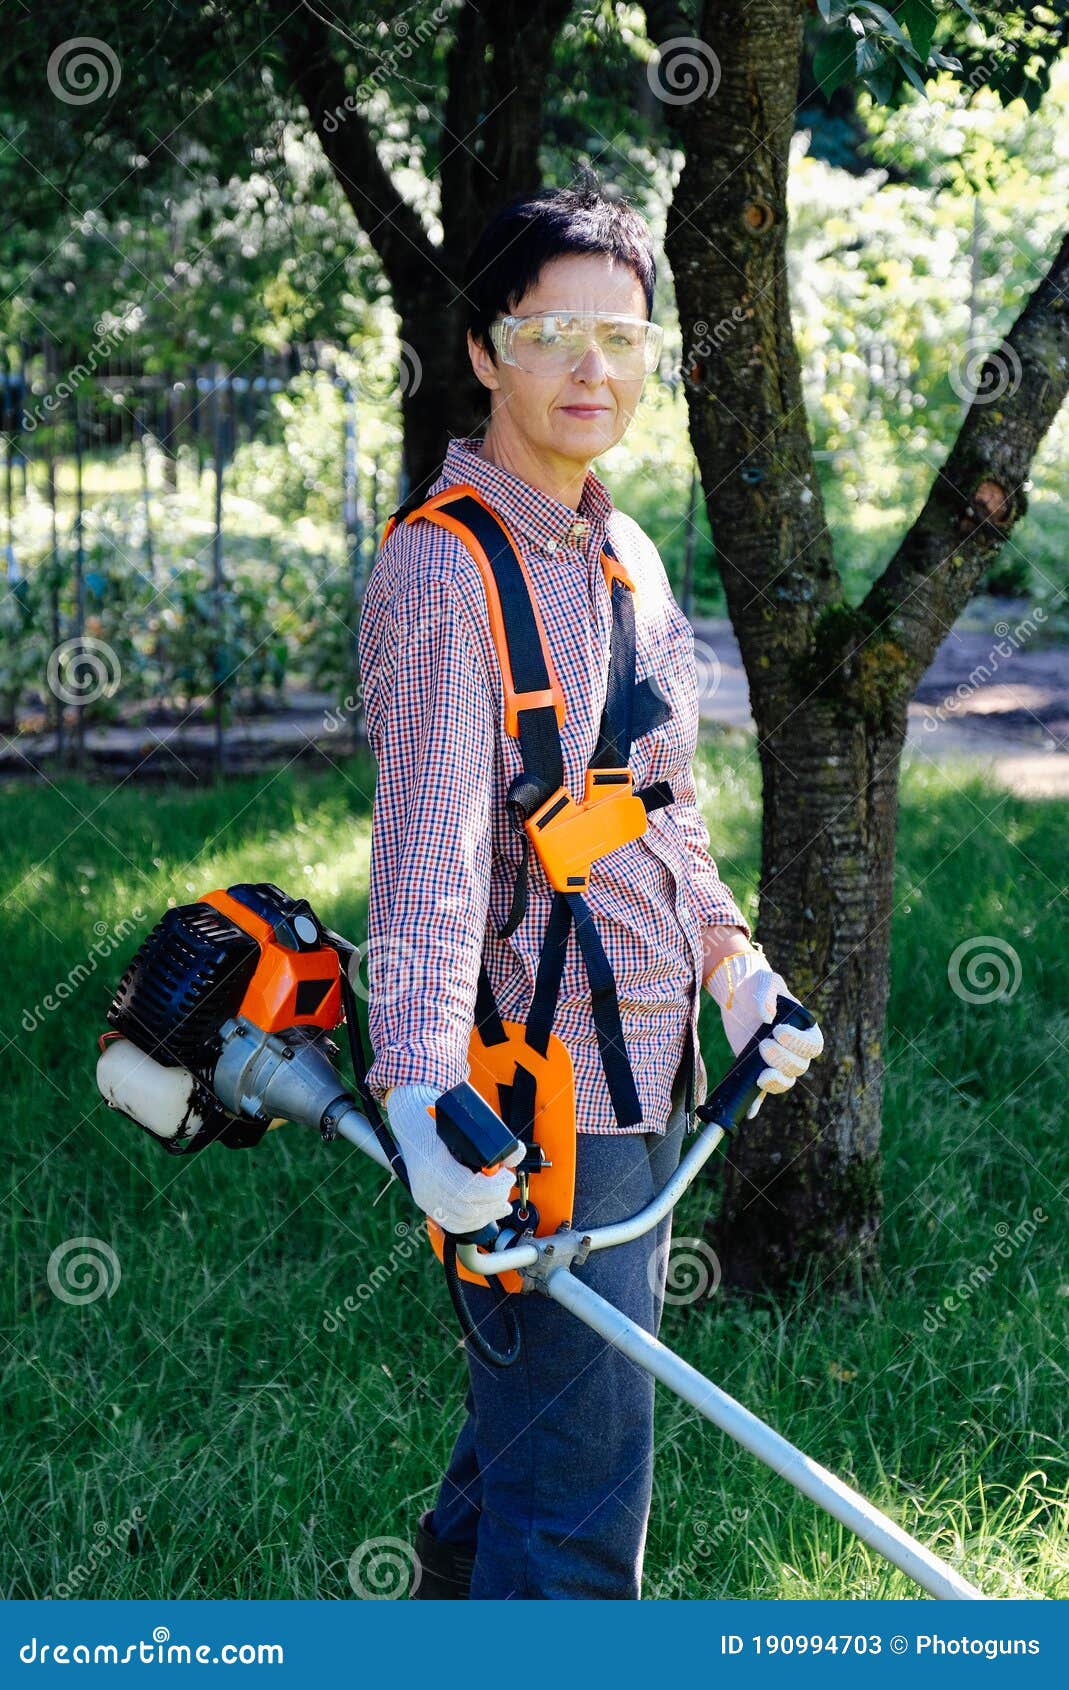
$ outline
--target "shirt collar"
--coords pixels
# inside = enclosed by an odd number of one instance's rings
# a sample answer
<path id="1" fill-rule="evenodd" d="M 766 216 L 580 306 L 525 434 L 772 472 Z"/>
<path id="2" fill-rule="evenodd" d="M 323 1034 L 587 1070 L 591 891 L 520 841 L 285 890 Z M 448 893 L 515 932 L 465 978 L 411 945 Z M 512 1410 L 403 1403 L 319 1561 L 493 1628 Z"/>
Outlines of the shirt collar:
<path id="1" fill-rule="evenodd" d="M 481 457 L 481 437 L 453 438 L 449 442 L 442 472 L 431 491 L 436 492 L 448 485 L 466 482 L 474 487 L 511 530 L 540 548 L 573 547 L 585 552 L 591 532 L 596 529 L 599 546 L 614 505 L 607 488 L 591 469 L 587 474 L 577 510 L 536 488 L 508 470 Z"/>

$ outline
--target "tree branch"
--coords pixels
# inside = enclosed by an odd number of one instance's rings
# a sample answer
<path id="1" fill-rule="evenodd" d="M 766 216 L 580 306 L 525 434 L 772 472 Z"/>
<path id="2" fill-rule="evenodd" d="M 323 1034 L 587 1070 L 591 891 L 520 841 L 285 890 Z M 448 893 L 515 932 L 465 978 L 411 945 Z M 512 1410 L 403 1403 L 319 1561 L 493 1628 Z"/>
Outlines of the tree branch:
<path id="1" fill-rule="evenodd" d="M 380 160 L 364 117 L 347 102 L 347 91 L 342 67 L 334 57 L 327 28 L 313 12 L 300 10 L 298 30 L 287 31 L 283 51 L 292 81 L 306 107 L 322 148 L 392 286 L 398 287 L 415 266 L 438 266 L 441 255 L 433 245 L 418 211 L 401 196 Z"/>
<path id="2" fill-rule="evenodd" d="M 1067 233 L 1051 266 L 1003 342 L 983 362 L 977 393 L 944 466 L 939 470 L 924 507 L 880 578 L 875 582 L 859 609 L 860 620 L 869 627 L 881 626 L 906 656 L 899 669 L 901 691 L 910 691 L 927 668 L 947 630 L 975 592 L 984 573 L 1027 506 L 1024 488 L 1036 451 L 1069 393 L 1069 237 Z"/>

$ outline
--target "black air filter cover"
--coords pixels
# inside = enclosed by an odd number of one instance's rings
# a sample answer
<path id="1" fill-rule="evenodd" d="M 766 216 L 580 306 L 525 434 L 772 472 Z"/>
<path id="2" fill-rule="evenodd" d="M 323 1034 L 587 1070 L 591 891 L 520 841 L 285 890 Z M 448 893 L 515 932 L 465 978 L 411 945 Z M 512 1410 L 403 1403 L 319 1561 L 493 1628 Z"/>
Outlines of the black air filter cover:
<path id="1" fill-rule="evenodd" d="M 143 942 L 125 972 L 106 1016 L 110 1025 L 163 1065 L 184 1067 L 208 1081 L 212 1077 L 221 1050 L 220 1027 L 238 1012 L 261 954 L 258 942 L 212 905 L 200 902 L 170 909 Z"/>

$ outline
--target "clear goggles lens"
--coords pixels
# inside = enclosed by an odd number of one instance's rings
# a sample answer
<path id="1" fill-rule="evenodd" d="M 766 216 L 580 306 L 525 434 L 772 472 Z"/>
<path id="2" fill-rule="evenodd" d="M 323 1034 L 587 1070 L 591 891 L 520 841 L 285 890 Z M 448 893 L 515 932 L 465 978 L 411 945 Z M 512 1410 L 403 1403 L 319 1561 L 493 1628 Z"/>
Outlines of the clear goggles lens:
<path id="1" fill-rule="evenodd" d="M 636 378 L 651 372 L 657 365 L 663 339 L 663 328 L 646 320 L 623 315 L 565 312 L 521 317 L 507 316 L 492 323 L 490 333 L 494 346 L 504 361 L 532 373 L 547 375 L 570 373 L 576 368 L 591 345 L 597 346 L 608 376 L 619 379 Z"/>

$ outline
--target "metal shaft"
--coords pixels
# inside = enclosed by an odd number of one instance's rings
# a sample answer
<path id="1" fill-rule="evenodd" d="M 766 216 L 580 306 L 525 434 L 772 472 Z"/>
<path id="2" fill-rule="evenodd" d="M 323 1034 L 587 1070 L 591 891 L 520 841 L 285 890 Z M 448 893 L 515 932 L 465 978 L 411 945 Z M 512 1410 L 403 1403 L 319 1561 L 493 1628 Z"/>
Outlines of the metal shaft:
<path id="1" fill-rule="evenodd" d="M 388 1172 L 392 1172 L 387 1155 L 375 1136 L 374 1132 L 365 1115 L 354 1106 L 349 1108 L 341 1115 L 336 1124 L 337 1135 L 352 1143 Z"/>
<path id="2" fill-rule="evenodd" d="M 558 1267 L 539 1279 L 538 1287 L 697 1410 L 784 1479 L 849 1528 L 862 1541 L 897 1566 L 929 1594 L 940 1599 L 985 1600 L 981 1592 L 858 1493 L 788 1441 L 567 1270 Z"/>

